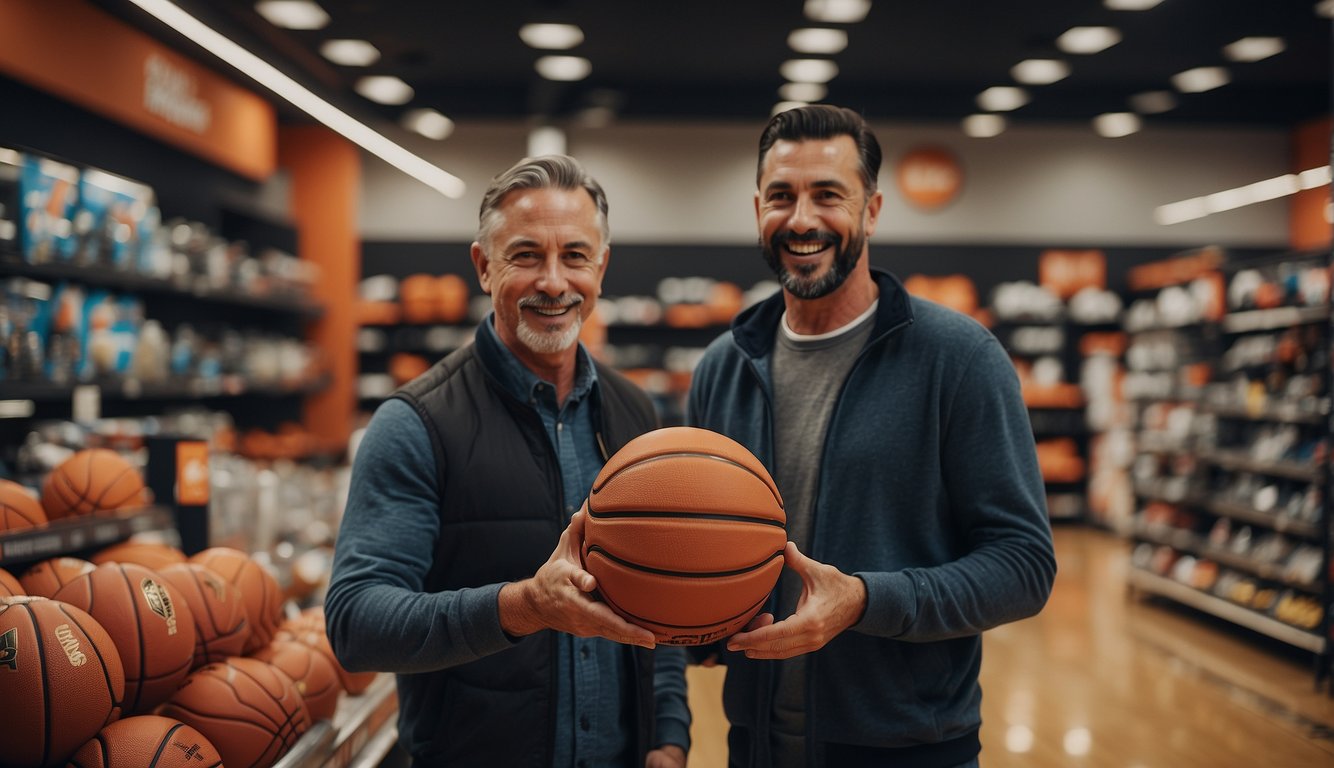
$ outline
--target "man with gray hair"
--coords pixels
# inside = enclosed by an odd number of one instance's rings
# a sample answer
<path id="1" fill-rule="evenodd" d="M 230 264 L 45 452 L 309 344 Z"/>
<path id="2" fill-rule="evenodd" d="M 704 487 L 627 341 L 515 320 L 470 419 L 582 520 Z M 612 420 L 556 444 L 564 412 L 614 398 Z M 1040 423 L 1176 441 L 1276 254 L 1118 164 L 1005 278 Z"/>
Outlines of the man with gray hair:
<path id="1" fill-rule="evenodd" d="M 577 338 L 595 304 L 610 256 L 606 198 L 599 184 L 571 157 L 547 156 L 522 161 L 494 179 L 483 197 L 471 258 L 482 289 L 492 297 L 494 311 L 479 325 L 474 343 L 452 353 L 397 392 L 376 411 L 358 450 L 325 605 L 329 638 L 340 661 L 350 670 L 381 670 L 398 674 L 400 743 L 416 766 L 526 765 L 684 768 L 690 737 L 682 649 L 654 649 L 653 633 L 624 621 L 591 595 L 597 583 L 580 565 L 584 498 L 605 461 L 629 440 L 658 426 L 652 403 L 631 382 L 592 358 Z"/>

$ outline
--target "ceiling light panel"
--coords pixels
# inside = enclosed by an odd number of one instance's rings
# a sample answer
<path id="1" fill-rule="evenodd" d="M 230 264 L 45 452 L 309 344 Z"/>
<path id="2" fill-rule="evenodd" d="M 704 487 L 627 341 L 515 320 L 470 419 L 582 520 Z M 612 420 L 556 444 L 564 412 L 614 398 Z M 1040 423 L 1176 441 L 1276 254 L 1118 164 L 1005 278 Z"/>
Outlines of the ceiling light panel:
<path id="1" fill-rule="evenodd" d="M 1047 85 L 1063 79 L 1069 75 L 1070 67 L 1066 62 L 1054 59 L 1029 59 L 1016 64 L 1011 70 L 1011 74 L 1016 81 L 1028 85 Z"/>
<path id="2" fill-rule="evenodd" d="M 790 48 L 798 53 L 832 55 L 840 52 L 845 49 L 848 43 L 847 33 L 843 30 L 824 28 L 801 28 L 793 31 L 789 34 L 787 41 Z"/>
<path id="3" fill-rule="evenodd" d="M 370 100 L 387 105 L 399 105 L 404 104 L 411 100 L 414 94 L 413 88 L 403 80 L 392 76 L 367 76 L 359 79 L 354 86 L 357 93 Z"/>
<path id="4" fill-rule="evenodd" d="M 1226 69 L 1219 67 L 1199 67 L 1173 75 L 1171 81 L 1178 91 L 1185 93 L 1199 93 L 1208 91 L 1230 83 L 1230 75 Z"/>
<path id="5" fill-rule="evenodd" d="M 306 30 L 321 29 L 329 24 L 331 18 L 318 4 L 309 0 L 261 0 L 255 4 L 255 11 L 275 26 L 291 29 Z"/>
<path id="6" fill-rule="evenodd" d="M 1024 89 L 1013 87 L 993 87 L 985 90 L 977 96 L 977 104 L 983 111 L 994 112 L 1010 111 L 1023 106 L 1029 102 L 1029 95 Z"/>
<path id="7" fill-rule="evenodd" d="M 344 66 L 355 67 L 361 67 L 368 66 L 378 61 L 380 57 L 380 51 L 373 45 L 367 41 L 354 39 L 331 39 L 322 43 L 320 47 L 320 53 L 331 62 Z"/>
<path id="8" fill-rule="evenodd" d="M 524 24 L 519 31 L 519 36 L 523 42 L 533 48 L 541 50 L 567 50 L 581 44 L 584 40 L 584 34 L 578 26 L 566 24 L 542 23 Z"/>
<path id="9" fill-rule="evenodd" d="M 1282 52 L 1287 46 L 1281 37 L 1256 36 L 1242 38 L 1222 48 L 1225 57 L 1232 61 L 1239 62 L 1253 62 L 1265 59 Z"/>
<path id="10" fill-rule="evenodd" d="M 857 23 L 865 19 L 871 7 L 871 0 L 806 0 L 804 7 L 804 13 L 808 19 L 819 22 L 848 24 Z"/>
<path id="11" fill-rule="evenodd" d="M 405 128 L 434 140 L 443 140 L 453 133 L 455 123 L 449 118 L 436 110 L 428 108 L 409 110 L 402 118 L 402 123 Z"/>
<path id="12" fill-rule="evenodd" d="M 1315 6 L 1314 10 L 1317 15 L 1327 18 L 1334 18 L 1334 0 L 1322 0 Z"/>
<path id="13" fill-rule="evenodd" d="M 1110 10 L 1123 11 L 1144 11 L 1155 7 L 1160 4 L 1163 0 L 1104 0 L 1103 5 Z"/>
<path id="14" fill-rule="evenodd" d="M 962 121 L 962 129 L 967 136 L 975 138 L 990 138 L 1000 134 L 1006 129 L 1006 121 L 1001 115 L 987 114 L 975 114 L 967 117 Z"/>
<path id="15" fill-rule="evenodd" d="M 548 80 L 567 82 L 577 81 L 586 78 L 591 72 L 591 62 L 587 59 L 582 57 L 553 55 L 540 57 L 535 63 L 535 68 L 539 75 Z"/>
<path id="16" fill-rule="evenodd" d="M 786 101 L 799 101 L 808 103 L 822 101 L 827 95 L 827 86 L 820 83 L 798 82 L 788 82 L 779 88 L 779 96 Z"/>
<path id="17" fill-rule="evenodd" d="M 1121 34 L 1116 28 L 1099 26 L 1072 27 L 1056 39 L 1056 43 L 1059 48 L 1066 53 L 1087 55 L 1097 53 L 1119 43 L 1121 39 Z"/>
<path id="18" fill-rule="evenodd" d="M 780 73 L 787 81 L 803 83 L 825 83 L 833 79 L 838 73 L 838 68 L 834 61 L 822 59 L 793 59 L 784 62 L 780 68 Z"/>
<path id="19" fill-rule="evenodd" d="M 1119 112 L 1121 113 L 1107 113 L 1100 115 L 1093 120 L 1094 129 L 1101 136 L 1107 138 L 1118 138 L 1137 133 L 1142 127 L 1142 122 L 1139 116 L 1133 113 Z"/>

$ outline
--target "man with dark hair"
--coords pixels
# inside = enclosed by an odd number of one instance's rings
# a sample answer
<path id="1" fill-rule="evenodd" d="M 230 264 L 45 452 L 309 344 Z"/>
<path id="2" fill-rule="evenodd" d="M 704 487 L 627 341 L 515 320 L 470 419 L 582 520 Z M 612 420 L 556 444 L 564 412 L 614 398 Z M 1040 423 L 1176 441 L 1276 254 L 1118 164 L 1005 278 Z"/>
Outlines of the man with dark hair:
<path id="1" fill-rule="evenodd" d="M 378 408 L 358 449 L 325 606 L 330 641 L 347 669 L 397 672 L 400 742 L 417 766 L 519 766 L 684 768 L 691 719 L 685 702 L 684 653 L 677 648 L 654 649 L 653 633 L 627 623 L 591 595 L 597 583 L 579 564 L 584 516 L 577 511 L 606 459 L 631 439 L 658 425 L 650 400 L 626 379 L 594 360 L 577 339 L 596 301 L 609 258 L 606 198 L 601 188 L 572 157 L 550 156 L 523 161 L 494 179 L 483 198 L 471 257 L 483 290 L 493 297 L 493 313 L 478 328 L 474 343 L 453 352 Z"/>
<path id="2" fill-rule="evenodd" d="M 773 116 L 761 138 L 755 204 L 761 247 L 783 290 L 743 312 L 708 350 L 695 372 L 689 399 L 689 422 L 730 436 L 750 448 L 771 469 L 785 500 L 789 533 L 784 574 L 767 610 L 725 643 L 725 705 L 733 766 L 906 766 L 933 768 L 976 765 L 979 751 L 981 632 L 1038 613 L 1049 595 L 1056 567 L 1031 428 L 1012 364 L 994 336 L 966 316 L 909 295 L 894 275 L 868 266 L 868 241 L 878 223 L 883 198 L 876 187 L 880 146 L 860 114 L 833 106 L 808 106 Z"/>

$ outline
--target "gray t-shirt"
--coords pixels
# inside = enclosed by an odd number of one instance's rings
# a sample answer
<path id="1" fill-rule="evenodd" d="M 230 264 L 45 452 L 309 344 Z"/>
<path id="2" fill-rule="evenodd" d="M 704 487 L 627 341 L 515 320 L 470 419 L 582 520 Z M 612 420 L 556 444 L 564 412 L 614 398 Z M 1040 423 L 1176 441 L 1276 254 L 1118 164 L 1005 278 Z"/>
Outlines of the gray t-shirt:
<path id="1" fill-rule="evenodd" d="M 870 335 L 878 301 L 863 315 L 839 330 L 817 336 L 797 336 L 787 329 L 785 316 L 775 342 L 773 366 L 774 404 L 775 480 L 783 496 L 787 519 L 787 536 L 807 555 L 826 428 L 843 383 Z M 801 766 L 805 764 L 805 686 L 806 657 L 802 656 L 776 663 L 778 684 L 773 705 L 773 766 Z M 780 597 L 777 620 L 793 614 L 803 586 L 800 577 L 786 569 L 779 583 Z"/>

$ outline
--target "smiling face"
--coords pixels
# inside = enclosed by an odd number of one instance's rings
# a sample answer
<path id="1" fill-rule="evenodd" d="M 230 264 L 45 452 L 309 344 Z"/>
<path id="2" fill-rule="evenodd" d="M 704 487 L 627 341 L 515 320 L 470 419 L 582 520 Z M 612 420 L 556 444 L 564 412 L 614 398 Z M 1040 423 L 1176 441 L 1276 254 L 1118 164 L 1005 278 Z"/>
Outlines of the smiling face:
<path id="1" fill-rule="evenodd" d="M 786 291 L 801 299 L 817 299 L 835 292 L 856 269 L 869 270 L 865 257 L 867 239 L 874 232 L 882 199 L 878 191 L 868 196 L 860 176 L 860 159 L 852 136 L 840 135 L 833 138 L 775 142 L 764 157 L 756 200 L 757 223 L 764 257 Z"/>
<path id="2" fill-rule="evenodd" d="M 492 296 L 498 336 L 523 361 L 533 369 L 551 366 L 554 360 L 573 353 L 583 321 L 592 313 L 606 268 L 608 251 L 602 239 L 597 208 L 585 189 L 521 189 L 507 194 L 495 211 L 500 218 L 485 242 L 474 242 L 471 255 L 483 290 Z"/>

